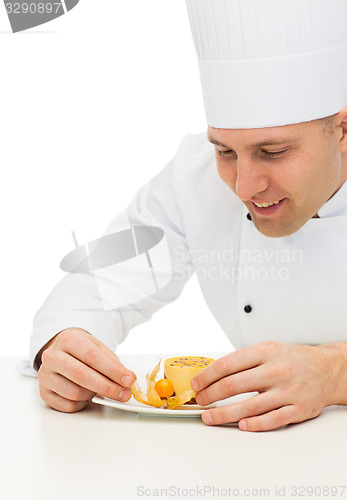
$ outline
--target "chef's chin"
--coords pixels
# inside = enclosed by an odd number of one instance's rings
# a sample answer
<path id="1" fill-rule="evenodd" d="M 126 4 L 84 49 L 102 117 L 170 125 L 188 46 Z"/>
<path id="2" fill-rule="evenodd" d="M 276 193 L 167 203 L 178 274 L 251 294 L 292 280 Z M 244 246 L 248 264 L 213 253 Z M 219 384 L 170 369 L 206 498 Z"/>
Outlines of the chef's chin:
<path id="1" fill-rule="evenodd" d="M 289 236 L 297 232 L 307 221 L 302 221 L 296 223 L 292 220 L 276 220 L 266 219 L 261 220 L 254 216 L 252 217 L 254 225 L 259 232 L 265 236 L 273 238 L 277 238 Z"/>

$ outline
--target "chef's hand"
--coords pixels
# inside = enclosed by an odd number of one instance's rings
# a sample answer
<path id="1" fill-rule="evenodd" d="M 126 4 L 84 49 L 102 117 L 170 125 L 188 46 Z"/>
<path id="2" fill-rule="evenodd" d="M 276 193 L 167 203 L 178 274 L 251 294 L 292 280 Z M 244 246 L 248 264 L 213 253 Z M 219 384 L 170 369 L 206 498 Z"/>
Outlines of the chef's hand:
<path id="1" fill-rule="evenodd" d="M 42 363 L 38 372 L 40 394 L 43 400 L 54 409 L 64 412 L 75 412 L 84 409 L 96 393 L 124 402 L 130 400 L 131 394 L 128 388 L 136 379 L 136 375 L 122 365 L 115 354 L 100 341 L 84 330 L 77 328 L 70 328 L 61 332 L 53 338 L 42 353 L 41 358 Z"/>
<path id="2" fill-rule="evenodd" d="M 246 347 L 236 351 L 217 360 L 193 378 L 192 387 L 198 391 L 196 398 L 199 405 L 206 405 L 242 393 L 258 391 L 258 394 L 244 401 L 213 409 L 204 412 L 202 418 L 205 424 L 214 425 L 236 422 L 241 430 L 254 431 L 262 431 L 271 430 L 291 423 L 300 422 L 318 416 L 325 407 L 337 403 L 335 394 L 339 381 L 339 368 L 335 360 L 336 353 L 331 344 L 315 346 L 288 344 L 269 341 Z"/>

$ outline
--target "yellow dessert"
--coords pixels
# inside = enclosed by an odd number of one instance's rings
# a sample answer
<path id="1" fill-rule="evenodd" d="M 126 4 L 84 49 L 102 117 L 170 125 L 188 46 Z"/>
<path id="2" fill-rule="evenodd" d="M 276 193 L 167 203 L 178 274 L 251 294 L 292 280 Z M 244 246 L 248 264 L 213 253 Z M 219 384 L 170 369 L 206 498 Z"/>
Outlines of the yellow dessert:
<path id="1" fill-rule="evenodd" d="M 159 408 L 166 405 L 169 410 L 177 408 L 186 403 L 191 404 L 195 403 L 195 397 L 196 393 L 191 386 L 191 381 L 194 376 L 213 362 L 215 359 L 199 356 L 186 356 L 182 357 L 170 358 L 164 361 L 164 375 L 166 379 L 156 380 L 160 367 L 160 360 L 152 372 L 147 374 L 146 378 L 147 384 L 147 393 L 142 392 L 137 380 L 129 387 L 134 398 L 141 403 Z M 170 381 L 174 387 L 167 387 Z"/>
<path id="2" fill-rule="evenodd" d="M 202 370 L 212 363 L 214 359 L 201 356 L 185 356 L 181 357 L 177 357 L 166 359 L 164 362 L 164 376 L 171 381 L 174 387 L 176 395 L 192 389 L 191 384 L 191 380 Z"/>

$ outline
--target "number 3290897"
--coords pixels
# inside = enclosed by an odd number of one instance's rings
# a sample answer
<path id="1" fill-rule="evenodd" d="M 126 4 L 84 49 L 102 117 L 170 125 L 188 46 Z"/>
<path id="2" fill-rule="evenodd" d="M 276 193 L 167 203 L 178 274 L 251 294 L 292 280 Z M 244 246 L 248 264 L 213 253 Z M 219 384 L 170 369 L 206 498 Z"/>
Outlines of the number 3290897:
<path id="1" fill-rule="evenodd" d="M 6 3 L 5 6 L 8 14 L 29 14 L 27 13 L 36 14 L 50 14 L 52 13 L 57 14 L 62 7 L 62 4 L 59 2 L 55 3 Z"/>

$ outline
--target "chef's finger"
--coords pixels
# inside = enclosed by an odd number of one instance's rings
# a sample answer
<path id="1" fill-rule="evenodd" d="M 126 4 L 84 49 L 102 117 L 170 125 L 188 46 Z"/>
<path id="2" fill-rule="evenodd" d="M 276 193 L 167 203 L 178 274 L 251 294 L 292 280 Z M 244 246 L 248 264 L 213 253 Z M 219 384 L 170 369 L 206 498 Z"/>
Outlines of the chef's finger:
<path id="1" fill-rule="evenodd" d="M 67 399 L 74 401 L 90 401 L 96 394 L 96 393 L 78 385 L 57 373 L 51 373 L 45 385 L 48 388 L 53 391 L 57 394 Z M 42 383 L 45 383 L 44 379 Z"/>
<path id="2" fill-rule="evenodd" d="M 90 391 L 74 383 L 58 373 L 54 372 L 51 368 L 44 364 L 42 364 L 38 372 L 38 379 L 40 384 L 40 388 L 52 391 L 56 393 L 61 396 L 74 401 L 86 401 L 90 400 L 95 396 L 95 392 Z"/>
<path id="3" fill-rule="evenodd" d="M 249 431 L 256 432 L 273 430 L 284 426 L 293 423 L 301 422 L 307 418 L 297 417 L 297 409 L 295 405 L 289 405 L 272 411 L 263 415 L 249 418 L 239 422 L 239 428 L 244 431 Z"/>
<path id="4" fill-rule="evenodd" d="M 111 380 L 124 387 L 129 387 L 136 379 L 136 375 L 131 371 L 125 368 L 113 351 L 112 351 L 96 338 L 90 335 L 82 335 L 76 332 L 67 332 L 62 332 L 59 342 L 63 351 L 69 354 L 100 373 L 104 375 Z"/>
<path id="5" fill-rule="evenodd" d="M 93 343 L 99 347 L 104 351 L 114 356 L 116 356 L 115 355 L 114 351 L 113 351 L 97 338 L 93 335 L 88 332 L 85 332 L 89 335 L 85 338 L 89 338 Z"/>
<path id="6" fill-rule="evenodd" d="M 79 411 L 83 409 L 88 405 L 89 401 L 73 401 L 60 396 L 52 391 L 44 390 L 40 392 L 41 398 L 45 401 L 47 405 L 57 410 L 62 412 L 71 413 Z"/>
<path id="7" fill-rule="evenodd" d="M 202 415 L 203 422 L 209 425 L 218 425 L 226 423 L 237 422 L 248 417 L 258 416 L 288 404 L 282 392 L 274 390 L 251 397 L 246 400 L 212 409 L 205 411 Z"/>
<path id="8" fill-rule="evenodd" d="M 58 351 L 51 353 L 49 348 L 43 354 L 45 361 L 50 356 L 49 365 L 51 370 L 52 370 L 78 385 L 95 393 L 98 393 L 112 399 L 115 399 L 121 401 L 128 401 L 131 396 L 130 390 L 121 386 L 105 376 L 64 351 Z"/>
<path id="9" fill-rule="evenodd" d="M 267 370 L 263 364 L 261 366 L 225 377 L 212 384 L 196 394 L 196 400 L 199 405 L 205 406 L 217 401 L 223 400 L 239 394 L 252 392 L 261 391 L 267 388 L 269 383 Z"/>
<path id="10" fill-rule="evenodd" d="M 233 352 L 218 359 L 208 366 L 194 377 L 191 383 L 193 389 L 199 391 L 220 379 L 238 372 L 253 368 L 263 363 L 265 358 L 264 353 L 264 348 L 261 343 L 255 345 L 249 346 Z"/>

